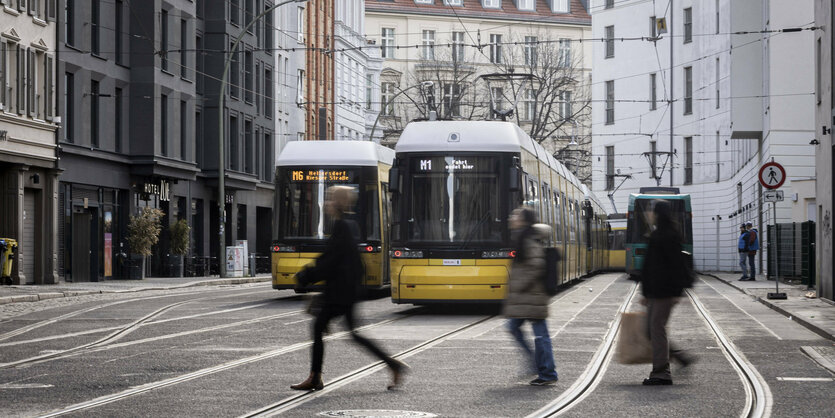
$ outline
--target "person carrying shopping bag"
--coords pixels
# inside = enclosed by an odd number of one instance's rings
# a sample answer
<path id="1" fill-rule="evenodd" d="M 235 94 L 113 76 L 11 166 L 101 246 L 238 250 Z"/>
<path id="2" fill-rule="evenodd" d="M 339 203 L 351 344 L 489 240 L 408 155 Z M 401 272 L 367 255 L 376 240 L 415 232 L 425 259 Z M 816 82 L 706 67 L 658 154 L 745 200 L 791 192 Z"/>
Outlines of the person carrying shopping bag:
<path id="1" fill-rule="evenodd" d="M 356 199 L 355 189 L 347 186 L 332 186 L 326 191 L 325 212 L 334 222 L 332 233 L 327 241 L 325 250 L 316 260 L 314 265 L 307 267 L 296 274 L 296 281 L 300 287 L 325 280 L 325 288 L 320 300 L 321 304 L 315 311 L 316 317 L 313 327 L 314 340 L 312 348 L 312 361 L 310 374 L 306 380 L 290 387 L 295 390 L 319 390 L 323 388 L 322 369 L 324 354 L 323 335 L 331 320 L 343 316 L 354 340 L 388 365 L 393 375 L 392 382 L 387 389 L 394 389 L 400 386 L 405 370 L 409 367 L 404 363 L 390 357 L 371 341 L 355 332 L 354 309 L 364 273 L 364 267 L 358 251 L 355 237 L 359 235 L 359 228 L 355 221 L 346 219 L 345 215 L 353 205 Z"/>
<path id="2" fill-rule="evenodd" d="M 508 292 L 503 307 L 503 314 L 509 318 L 508 328 L 536 369 L 537 377 L 528 383 L 535 386 L 553 385 L 558 379 L 554 361 L 551 341 L 546 322 L 550 297 L 546 292 L 544 278 L 546 264 L 544 247 L 542 241 L 549 236 L 551 229 L 548 225 L 538 223 L 536 212 L 527 208 L 517 208 L 511 214 L 509 220 L 512 238 L 516 248 L 516 255 L 511 266 L 508 282 Z M 521 327 L 525 321 L 531 322 L 534 334 L 534 348 L 531 349 L 523 334 Z"/>

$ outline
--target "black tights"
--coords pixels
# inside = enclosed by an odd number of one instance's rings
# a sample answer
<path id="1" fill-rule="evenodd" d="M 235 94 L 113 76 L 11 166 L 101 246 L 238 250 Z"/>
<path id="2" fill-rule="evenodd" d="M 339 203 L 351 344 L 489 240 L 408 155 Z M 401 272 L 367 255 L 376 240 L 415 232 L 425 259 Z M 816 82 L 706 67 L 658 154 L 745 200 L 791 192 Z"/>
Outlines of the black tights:
<path id="1" fill-rule="evenodd" d="M 312 361 L 311 372 L 319 374 L 322 372 L 322 367 L 324 355 L 324 350 L 323 335 L 328 326 L 329 322 L 341 315 L 345 316 L 347 326 L 354 340 L 395 370 L 398 364 L 370 340 L 360 335 L 354 330 L 355 326 L 353 314 L 353 305 L 345 306 L 325 305 L 315 319 L 313 331 L 314 333 L 314 339 L 312 349 Z"/>

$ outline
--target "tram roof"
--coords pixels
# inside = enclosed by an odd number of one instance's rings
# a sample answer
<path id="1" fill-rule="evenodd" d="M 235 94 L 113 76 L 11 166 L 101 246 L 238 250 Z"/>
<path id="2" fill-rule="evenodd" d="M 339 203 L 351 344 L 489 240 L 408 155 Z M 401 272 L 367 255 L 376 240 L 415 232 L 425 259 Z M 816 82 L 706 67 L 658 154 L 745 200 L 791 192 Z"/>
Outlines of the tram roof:
<path id="1" fill-rule="evenodd" d="M 480 152 L 484 151 L 503 152 L 519 152 L 522 147 L 532 153 L 536 154 L 534 142 L 516 123 L 501 121 L 423 121 L 409 123 L 403 131 L 395 147 L 396 152 Z M 450 140 L 453 134 L 457 134 L 457 140 Z"/>
<path id="2" fill-rule="evenodd" d="M 369 141 L 345 141 L 341 140 L 327 141 L 314 141 L 294 141 L 288 142 L 280 154 L 277 162 L 277 166 L 312 165 L 355 166 L 375 166 L 380 162 L 391 165 L 394 159 L 394 150 Z"/>

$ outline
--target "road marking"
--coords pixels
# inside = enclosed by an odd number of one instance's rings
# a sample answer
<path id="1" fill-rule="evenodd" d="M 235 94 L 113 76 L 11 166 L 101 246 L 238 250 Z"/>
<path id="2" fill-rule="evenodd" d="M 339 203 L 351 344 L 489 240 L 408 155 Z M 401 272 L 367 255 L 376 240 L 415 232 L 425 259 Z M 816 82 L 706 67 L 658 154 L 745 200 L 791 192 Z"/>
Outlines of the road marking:
<path id="1" fill-rule="evenodd" d="M 779 340 L 784 340 L 780 336 L 770 329 L 760 321 L 738 305 L 723 293 L 718 291 L 714 286 L 707 282 L 702 276 L 698 278 L 727 300 L 737 308 L 744 313 L 770 333 Z"/>
<path id="2" fill-rule="evenodd" d="M 15 384 L 10 383 L 6 384 L 0 384 L 0 390 L 17 389 L 31 389 L 50 388 L 55 386 L 48 384 L 38 384 L 34 383 L 28 384 Z"/>
<path id="3" fill-rule="evenodd" d="M 775 377 L 779 381 L 792 381 L 815 382 L 828 382 L 835 381 L 835 378 L 823 377 Z"/>

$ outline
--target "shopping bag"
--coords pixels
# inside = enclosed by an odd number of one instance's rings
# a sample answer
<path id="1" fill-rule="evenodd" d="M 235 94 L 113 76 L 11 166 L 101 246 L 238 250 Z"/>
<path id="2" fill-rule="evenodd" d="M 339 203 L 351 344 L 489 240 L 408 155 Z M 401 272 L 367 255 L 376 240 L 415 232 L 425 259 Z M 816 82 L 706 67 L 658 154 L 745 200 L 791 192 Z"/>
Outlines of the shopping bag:
<path id="1" fill-rule="evenodd" d="M 652 349 L 648 334 L 647 319 L 647 315 L 643 312 L 624 312 L 622 315 L 616 349 L 615 358 L 618 363 L 625 364 L 635 364 L 652 363 Z"/>

